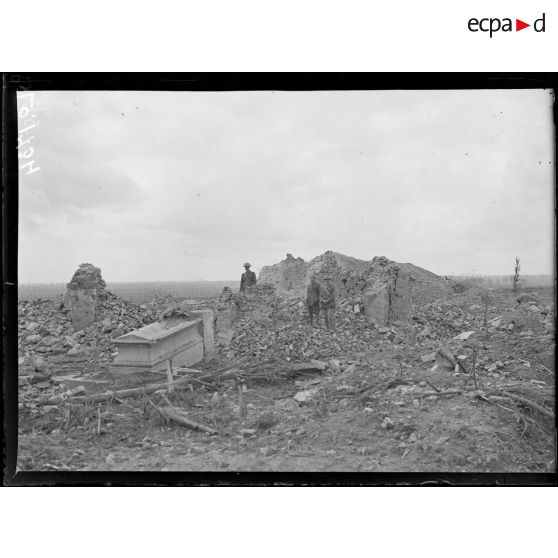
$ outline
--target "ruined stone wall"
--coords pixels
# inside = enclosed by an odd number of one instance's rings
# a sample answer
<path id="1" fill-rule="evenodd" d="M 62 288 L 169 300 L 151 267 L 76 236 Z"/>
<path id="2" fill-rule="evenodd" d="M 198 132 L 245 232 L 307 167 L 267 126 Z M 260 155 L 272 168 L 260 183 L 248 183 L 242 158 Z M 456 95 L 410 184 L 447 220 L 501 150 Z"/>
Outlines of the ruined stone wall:
<path id="1" fill-rule="evenodd" d="M 229 287 L 225 287 L 217 303 L 214 308 L 214 322 L 216 343 L 220 347 L 228 347 L 231 343 L 234 332 L 234 324 L 237 313 L 237 307 L 235 301 L 235 296 Z"/>
<path id="2" fill-rule="evenodd" d="M 397 321 L 402 322 L 407 321 L 410 315 L 414 292 L 415 280 L 412 275 L 396 266 L 391 271 L 391 280 L 388 287 L 389 295 L 389 324 Z"/>
<path id="3" fill-rule="evenodd" d="M 320 284 L 324 284 L 326 277 L 330 277 L 335 287 L 337 299 L 341 299 L 354 296 L 360 293 L 363 289 L 366 282 L 362 272 L 365 268 L 367 262 L 353 258 L 348 257 L 332 251 L 328 251 L 323 254 L 312 259 L 308 264 L 308 280 L 311 275 L 315 275 Z"/>
<path id="4" fill-rule="evenodd" d="M 295 258 L 289 253 L 285 259 L 277 264 L 263 267 L 260 273 L 259 282 L 269 283 L 274 285 L 278 293 L 284 296 L 301 296 L 305 294 L 311 276 L 315 274 L 319 282 L 323 284 L 326 276 L 330 276 L 335 286 L 338 297 L 352 296 L 356 292 L 362 290 L 365 284 L 365 279 L 361 272 L 366 268 L 367 262 L 353 258 L 332 251 L 328 251 L 307 262 L 301 258 Z"/>
<path id="5" fill-rule="evenodd" d="M 88 263 L 84 263 L 79 266 L 71 280 L 67 285 L 67 303 L 70 310 L 70 314 L 73 327 L 75 331 L 83 330 L 94 323 L 96 319 L 99 305 L 99 299 L 107 295 L 105 290 L 106 284 L 102 278 L 100 269 Z"/>
<path id="6" fill-rule="evenodd" d="M 410 314 L 412 305 L 425 303 L 452 293 L 451 284 L 443 278 L 411 264 L 402 264 L 394 262 L 383 256 L 375 257 L 370 261 L 355 259 L 330 250 L 308 262 L 288 254 L 286 260 L 272 266 L 265 266 L 260 274 L 260 280 L 265 280 L 275 285 L 278 293 L 284 296 L 295 296 L 303 298 L 311 275 L 316 275 L 319 282 L 323 284 L 326 276 L 331 277 L 335 286 L 338 300 L 349 298 L 356 303 L 363 303 L 365 314 L 377 324 L 384 326 L 397 321 L 406 321 Z"/>
<path id="7" fill-rule="evenodd" d="M 409 318 L 414 293 L 415 279 L 411 274 L 396 265 L 386 266 L 382 274 L 369 280 L 361 298 L 364 305 L 364 314 L 379 326 L 387 326 L 397 321 L 404 322 Z"/>
<path id="8" fill-rule="evenodd" d="M 386 285 L 379 285 L 369 289 L 363 294 L 362 299 L 364 306 L 364 314 L 378 326 L 386 326 L 389 322 L 389 293 Z"/>
<path id="9" fill-rule="evenodd" d="M 248 320 L 257 324 L 262 324 L 270 321 L 270 316 L 272 312 L 276 307 L 278 299 L 274 285 L 267 283 L 259 283 L 236 295 L 236 303 L 239 315 L 239 318 Z"/>
<path id="10" fill-rule="evenodd" d="M 301 258 L 294 258 L 291 254 L 287 254 L 286 259 L 277 264 L 263 267 L 260 272 L 258 280 L 259 283 L 266 283 L 274 285 L 277 291 L 287 295 L 292 294 L 296 294 L 306 288 L 308 277 L 307 279 L 308 270 L 307 263 Z"/>

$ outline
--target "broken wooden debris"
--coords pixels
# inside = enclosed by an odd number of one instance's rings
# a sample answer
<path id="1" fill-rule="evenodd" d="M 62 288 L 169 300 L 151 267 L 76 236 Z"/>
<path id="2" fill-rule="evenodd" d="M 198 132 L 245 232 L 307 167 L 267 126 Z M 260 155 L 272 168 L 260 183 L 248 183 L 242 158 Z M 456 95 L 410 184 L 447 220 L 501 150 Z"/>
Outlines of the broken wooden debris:
<path id="1" fill-rule="evenodd" d="M 426 381 L 426 384 L 430 385 L 436 392 L 441 393 L 441 390 L 435 386 L 429 381 Z"/>
<path id="2" fill-rule="evenodd" d="M 291 369 L 284 372 L 278 374 L 288 377 L 313 376 L 320 374 L 323 374 L 326 369 L 326 363 L 321 361 L 313 360 L 309 362 L 296 363 L 292 365 Z"/>
<path id="3" fill-rule="evenodd" d="M 510 409 L 501 404 L 501 402 L 514 401 L 530 408 L 551 419 L 554 419 L 554 415 L 549 410 L 544 408 L 532 401 L 524 397 L 504 391 L 501 391 L 502 395 L 496 395 L 489 393 L 485 393 L 478 391 L 474 392 L 474 396 L 487 402 L 496 404 L 498 406 L 510 412 L 517 413 L 518 410 Z"/>
<path id="4" fill-rule="evenodd" d="M 37 405 L 45 405 L 61 403 L 66 401 L 74 403 L 82 402 L 93 403 L 104 401 L 108 401 L 114 398 L 122 399 L 150 394 L 160 390 L 166 390 L 170 385 L 166 382 L 120 390 L 113 390 L 106 392 L 96 394 L 80 396 L 67 396 L 61 395 L 37 401 Z M 187 377 L 174 380 L 172 385 L 174 388 L 191 385 L 193 383 L 201 381 L 207 383 L 229 378 L 237 378 L 242 371 L 234 369 L 204 376 L 197 378 Z"/>
<path id="5" fill-rule="evenodd" d="M 296 363 L 292 366 L 293 371 L 317 370 L 321 371 L 325 370 L 326 366 L 324 362 L 314 360 L 310 362 Z"/>
<path id="6" fill-rule="evenodd" d="M 173 366 L 173 375 L 178 375 L 191 374 L 200 375 L 205 373 L 201 370 L 190 368 L 177 366 Z"/>
<path id="7" fill-rule="evenodd" d="M 114 398 L 122 399 L 150 394 L 160 390 L 168 389 L 168 382 L 164 383 L 154 384 L 139 387 L 120 390 L 114 390 L 97 394 L 78 396 L 71 396 L 69 397 L 59 396 L 37 401 L 37 405 L 57 404 L 67 401 L 73 403 L 83 402 L 84 403 L 95 403 L 104 401 L 108 401 Z M 176 387 L 191 384 L 192 378 L 187 378 L 174 381 L 173 386 Z"/>
<path id="8" fill-rule="evenodd" d="M 439 364 L 446 367 L 450 366 L 453 368 L 456 366 L 457 362 L 453 355 L 448 351 L 441 347 L 436 351 L 436 356 L 437 362 L 439 359 Z"/>
<path id="9" fill-rule="evenodd" d="M 477 352 L 478 352 L 476 347 L 474 347 L 473 350 L 472 369 L 471 373 L 468 373 L 465 366 L 462 361 L 458 361 L 461 367 L 466 374 L 468 374 L 466 380 L 464 384 L 464 389 L 467 385 L 472 376 L 476 390 L 478 386 L 476 374 L 476 362 Z"/>
<path id="10" fill-rule="evenodd" d="M 160 390 L 165 390 L 170 387 L 175 388 L 183 387 L 197 383 L 214 389 L 213 383 L 227 380 L 268 378 L 268 376 L 250 372 L 236 368 L 232 368 L 211 374 L 195 377 L 190 376 L 174 379 L 169 386 L 168 378 L 166 383 L 160 383 L 120 390 L 113 390 L 97 394 L 76 396 L 68 392 L 64 394 L 37 401 L 37 406 L 57 404 L 67 401 L 74 403 L 94 403 L 111 400 L 116 398 L 123 399 L 150 394 Z M 277 378 L 290 378 L 294 375 L 305 375 L 305 373 L 322 373 L 321 364 L 310 364 L 303 365 L 313 367 L 294 372 L 293 370 L 279 371 L 274 374 Z M 190 372 L 197 375 L 203 372 L 194 369 L 178 368 L 178 372 Z M 80 387 L 80 393 L 85 393 L 84 389 Z"/>
<path id="11" fill-rule="evenodd" d="M 502 391 L 503 395 L 517 402 L 527 406 L 537 411 L 541 414 L 551 419 L 554 419 L 554 414 L 536 403 L 526 398 L 506 391 Z"/>
<path id="12" fill-rule="evenodd" d="M 446 390 L 428 391 L 420 393 L 416 393 L 417 397 L 425 397 L 434 395 L 437 396 L 452 396 L 459 395 L 463 393 L 463 390 L 455 389 L 448 389 Z"/>
<path id="13" fill-rule="evenodd" d="M 181 414 L 174 410 L 170 407 L 160 407 L 156 405 L 150 400 L 149 402 L 161 415 L 165 420 L 169 420 L 192 429 L 202 431 L 211 434 L 218 434 L 217 430 L 195 422 L 188 419 Z"/>

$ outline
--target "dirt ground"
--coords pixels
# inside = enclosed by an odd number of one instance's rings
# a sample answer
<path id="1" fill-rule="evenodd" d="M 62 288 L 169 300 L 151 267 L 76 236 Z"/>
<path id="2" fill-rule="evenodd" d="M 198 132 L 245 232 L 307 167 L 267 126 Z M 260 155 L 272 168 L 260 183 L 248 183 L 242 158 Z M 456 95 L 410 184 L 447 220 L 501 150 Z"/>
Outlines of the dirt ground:
<path id="1" fill-rule="evenodd" d="M 28 471 L 317 471 L 412 472 L 554 472 L 556 468 L 555 420 L 518 400 L 504 398 L 506 394 L 518 395 L 551 412 L 554 408 L 554 335 L 545 334 L 535 321 L 522 328 L 510 330 L 476 328 L 477 355 L 489 363 L 499 363 L 495 370 L 478 367 L 477 384 L 462 372 L 442 367 L 432 370 L 434 362 L 423 362 L 420 357 L 437 349 L 439 341 L 424 345 L 383 342 L 371 343 L 368 351 L 340 356 L 335 365 L 289 378 L 274 374 L 273 364 L 262 361 L 260 374 L 247 375 L 241 402 L 238 382 L 232 379 L 182 387 L 169 392 L 89 404 L 34 405 L 27 396 L 29 385 L 20 386 L 18 469 Z M 66 380 L 66 387 L 85 386 L 87 395 L 130 386 L 131 379 L 116 384 L 105 369 L 88 381 Z M 189 419 L 218 431 L 215 435 L 197 431 L 167 420 L 154 408 L 171 405 Z M 298 326 L 302 335 L 315 336 L 324 344 L 334 333 L 302 323 Z M 200 373 L 207 374 L 226 368 L 227 362 L 223 359 L 199 365 Z M 309 391 L 308 400 L 299 404 L 292 397 L 302 391 Z M 553 292 L 547 292 L 544 302 L 553 305 Z M 494 393 L 504 399 L 489 399 Z M 74 372 L 71 367 L 59 374 Z"/>

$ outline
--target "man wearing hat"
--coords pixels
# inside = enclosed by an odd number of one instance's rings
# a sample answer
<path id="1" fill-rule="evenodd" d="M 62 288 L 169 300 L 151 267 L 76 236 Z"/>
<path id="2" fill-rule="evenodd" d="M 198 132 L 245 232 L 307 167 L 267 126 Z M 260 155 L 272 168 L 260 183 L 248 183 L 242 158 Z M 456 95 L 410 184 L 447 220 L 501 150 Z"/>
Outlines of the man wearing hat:
<path id="1" fill-rule="evenodd" d="M 321 290 L 321 307 L 324 312 L 325 323 L 328 330 L 333 328 L 333 315 L 336 304 L 335 297 L 336 297 L 335 288 L 331 276 L 325 276 L 325 284 Z"/>
<path id="2" fill-rule="evenodd" d="M 243 292 L 246 288 L 256 284 L 256 274 L 250 270 L 251 264 L 249 263 L 244 263 L 245 272 L 242 274 L 241 279 L 240 288 L 240 292 Z"/>

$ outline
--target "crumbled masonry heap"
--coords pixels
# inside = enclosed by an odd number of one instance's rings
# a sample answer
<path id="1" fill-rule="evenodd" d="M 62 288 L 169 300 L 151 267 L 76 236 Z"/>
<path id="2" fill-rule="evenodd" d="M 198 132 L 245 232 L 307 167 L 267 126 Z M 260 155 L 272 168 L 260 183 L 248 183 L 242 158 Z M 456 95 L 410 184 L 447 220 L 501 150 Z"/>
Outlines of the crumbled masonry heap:
<path id="1" fill-rule="evenodd" d="M 320 329 L 308 325 L 308 312 L 304 304 L 305 288 L 288 297 L 279 296 L 272 284 L 260 282 L 245 293 L 237 294 L 226 288 L 217 300 L 181 301 L 169 294 L 159 294 L 150 302 L 139 305 L 124 300 L 101 288 L 94 324 L 74 332 L 68 298 L 63 296 L 50 300 L 19 301 L 18 346 L 20 384 L 31 394 L 57 393 L 65 388 L 57 383 L 58 375 L 70 373 L 103 378 L 116 358 L 115 338 L 158 321 L 181 321 L 189 317 L 199 318 L 198 333 L 203 339 L 204 360 L 214 352 L 223 364 L 245 359 L 269 372 L 270 366 L 315 359 L 326 361 L 332 358 L 353 360 L 361 355 L 374 355 L 385 350 L 398 351 L 415 346 L 418 359 L 436 350 L 464 332 L 483 331 L 485 289 L 479 288 L 456 289 L 454 284 L 409 264 L 396 264 L 384 258 L 376 258 L 363 267 L 364 289 L 349 281 L 355 276 L 348 273 L 346 294 L 338 296 L 334 331 L 325 331 L 322 317 Z M 535 292 L 521 297 L 522 302 L 512 307 L 502 304 L 496 295 L 491 296 L 487 308 L 487 334 L 504 337 L 513 333 L 517 354 L 522 354 L 522 343 L 533 344 L 545 351 L 554 334 L 553 306 L 543 303 Z M 362 312 L 366 296 L 387 300 L 388 326 L 379 326 Z M 478 360 L 478 367 L 492 374 L 496 359 L 489 352 Z M 335 270 L 336 258 L 329 253 L 320 258 Z M 212 344 L 212 328 L 217 332 L 217 347 Z M 408 307 L 405 293 L 410 293 L 411 302 Z M 97 277 L 98 285 L 102 287 L 100 272 Z M 473 334 L 474 343 L 480 343 Z"/>
<path id="2" fill-rule="evenodd" d="M 243 324 L 253 324 L 259 327 L 271 323 L 271 315 L 279 302 L 274 285 L 267 283 L 259 283 L 238 294 L 233 294 L 229 287 L 225 287 L 218 301 L 214 306 L 216 326 L 216 335 L 218 344 L 222 347 L 229 347 L 235 331 Z"/>
<path id="3" fill-rule="evenodd" d="M 104 296 L 106 284 L 101 275 L 101 270 L 89 263 L 84 263 L 79 266 L 71 280 L 67 285 L 67 297 L 74 331 L 82 330 L 95 322 L 98 310 L 99 298 Z"/>
<path id="4" fill-rule="evenodd" d="M 306 288 L 308 274 L 307 263 L 301 258 L 295 258 L 288 252 L 286 259 L 277 264 L 263 267 L 260 272 L 259 279 L 259 283 L 272 283 L 281 294 L 286 295 L 300 292 Z"/>
<path id="5" fill-rule="evenodd" d="M 375 257 L 370 261 L 361 260 L 330 251 L 306 262 L 301 258 L 294 258 L 291 254 L 287 254 L 287 258 L 278 264 L 263 267 L 260 273 L 259 281 L 273 284 L 280 295 L 292 297 L 304 297 L 311 274 L 317 275 L 318 281 L 323 282 L 325 276 L 330 276 L 335 284 L 338 299 L 352 298 L 355 303 L 363 303 L 365 315 L 371 319 L 376 325 L 383 326 L 408 319 L 411 306 L 417 303 L 421 304 L 455 292 L 452 282 L 411 264 L 401 264 L 391 261 L 384 257 Z"/>
<path id="6" fill-rule="evenodd" d="M 71 280 L 67 285 L 68 289 L 72 290 L 79 289 L 88 289 L 95 288 L 105 290 L 106 284 L 102 277 L 100 268 L 96 267 L 89 263 L 82 263 L 75 272 Z"/>

